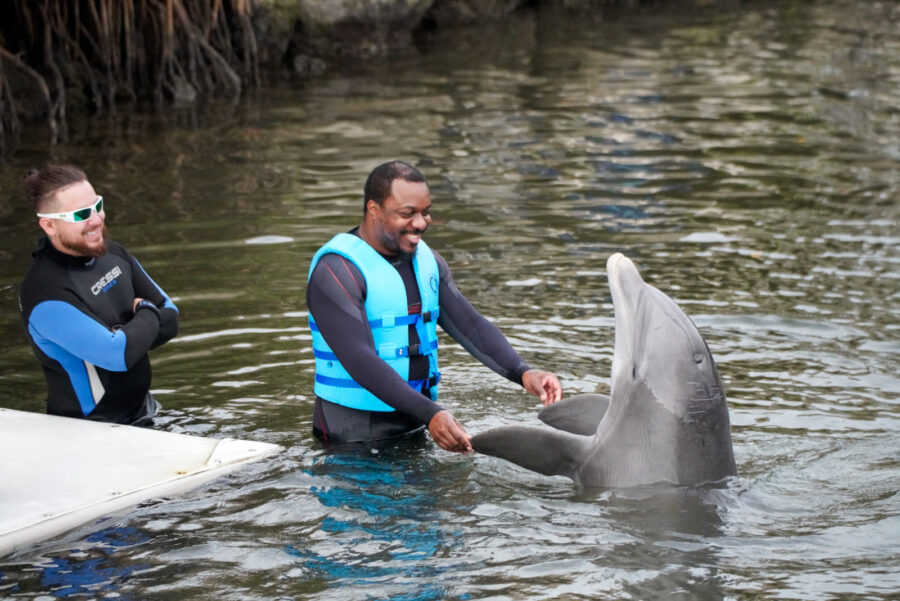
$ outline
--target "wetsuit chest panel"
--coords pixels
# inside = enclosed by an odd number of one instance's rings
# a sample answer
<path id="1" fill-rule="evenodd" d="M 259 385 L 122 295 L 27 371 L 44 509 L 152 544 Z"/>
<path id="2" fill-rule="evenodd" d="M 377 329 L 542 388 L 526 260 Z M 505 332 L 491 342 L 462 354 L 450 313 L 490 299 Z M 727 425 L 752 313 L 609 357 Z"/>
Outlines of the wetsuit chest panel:
<path id="1" fill-rule="evenodd" d="M 424 385 L 433 388 L 432 400 L 436 399 L 437 357 L 438 273 L 437 263 L 431 250 L 421 241 L 412 261 L 421 300 L 422 314 L 408 315 L 408 301 L 403 280 L 397 269 L 360 238 L 351 234 L 338 234 L 317 252 L 310 267 L 310 277 L 319 260 L 324 254 L 333 253 L 341 255 L 354 263 L 364 276 L 366 283 L 365 308 L 377 354 L 402 377 L 409 381 L 410 352 L 428 356 L 430 380 L 409 383 L 419 391 Z M 375 411 L 394 411 L 391 407 L 364 389 L 352 379 L 331 351 L 316 327 L 314 317 L 310 315 L 310 325 L 313 336 L 313 347 L 316 358 L 316 374 L 315 393 L 322 398 L 351 408 Z M 410 348 L 409 325 L 414 325 L 419 338 L 418 348 Z"/>
<path id="2" fill-rule="evenodd" d="M 111 253 L 107 253 L 88 269 L 67 271 L 71 292 L 83 301 L 97 319 L 112 329 L 116 329 L 131 319 L 133 302 L 135 296 L 130 267 L 124 259 Z"/>

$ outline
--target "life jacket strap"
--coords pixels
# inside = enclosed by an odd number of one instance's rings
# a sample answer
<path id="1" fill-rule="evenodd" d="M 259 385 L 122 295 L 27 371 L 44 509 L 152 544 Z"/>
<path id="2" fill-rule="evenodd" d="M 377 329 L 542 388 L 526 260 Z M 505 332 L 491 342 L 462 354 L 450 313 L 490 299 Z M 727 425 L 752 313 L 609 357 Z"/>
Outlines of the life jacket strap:
<path id="1" fill-rule="evenodd" d="M 318 382 L 326 385 L 344 388 L 363 388 L 360 384 L 351 379 L 329 377 L 321 374 L 316 374 L 315 379 Z M 426 379 L 415 380 L 407 381 L 411 387 L 420 392 L 424 389 L 430 388 L 438 384 L 441 379 L 441 374 L 439 372 L 433 376 Z"/>
<path id="2" fill-rule="evenodd" d="M 438 347 L 437 341 L 433 341 L 426 343 L 422 343 L 408 346 L 396 347 L 392 345 L 385 345 L 385 348 L 377 349 L 377 354 L 384 359 L 393 359 L 414 356 L 426 356 L 436 351 Z M 334 352 L 313 348 L 315 358 L 331 361 L 339 360 Z"/>
<path id="3" fill-rule="evenodd" d="M 438 371 L 438 373 L 428 379 L 418 380 L 409 381 L 410 386 L 420 392 L 431 388 L 439 383 L 441 379 L 441 375 Z"/>
<path id="4" fill-rule="evenodd" d="M 437 320 L 439 316 L 439 309 L 423 313 L 399 316 L 386 315 L 379 319 L 369 321 L 370 328 L 391 328 L 400 325 L 414 325 L 420 320 L 425 323 Z M 318 332 L 320 331 L 315 321 L 310 320 L 309 324 L 311 331 Z"/>

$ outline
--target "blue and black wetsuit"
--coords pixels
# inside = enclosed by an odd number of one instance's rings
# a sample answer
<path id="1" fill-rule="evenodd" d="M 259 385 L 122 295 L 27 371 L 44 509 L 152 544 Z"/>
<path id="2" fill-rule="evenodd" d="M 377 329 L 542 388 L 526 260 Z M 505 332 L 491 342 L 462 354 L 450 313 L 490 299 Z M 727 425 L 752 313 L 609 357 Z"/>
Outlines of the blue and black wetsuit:
<path id="1" fill-rule="evenodd" d="M 133 256 L 118 243 L 110 241 L 106 255 L 98 258 L 73 256 L 60 252 L 46 238 L 42 238 L 34 255 L 34 262 L 23 280 L 20 296 L 20 312 L 35 353 L 43 368 L 48 388 L 47 411 L 51 414 L 120 423 L 134 423 L 146 418 L 158 406 L 149 395 L 151 372 L 148 351 L 176 336 L 178 325 L 178 312 L 171 300 L 151 279 Z M 137 297 L 150 301 L 133 312 L 133 301 Z"/>
<path id="2" fill-rule="evenodd" d="M 353 262 L 337 254 L 330 253 L 322 256 L 311 275 L 307 287 L 307 305 L 322 335 L 343 366 L 356 382 L 395 410 L 390 412 L 353 409 L 316 397 L 313 430 L 316 437 L 333 442 L 356 442 L 377 440 L 402 435 L 423 428 L 442 407 L 424 394 L 413 389 L 406 380 L 379 357 L 376 351 L 365 307 L 368 286 L 378 285 L 367 281 Z M 522 374 L 530 368 L 512 347 L 500 330 L 479 313 L 456 287 L 446 261 L 434 250 L 439 272 L 439 326 L 478 360 L 502 376 L 521 385 Z M 399 272 L 404 284 L 409 315 L 421 313 L 421 302 L 411 258 L 400 254 L 395 257 L 383 257 Z M 409 380 L 428 378 L 429 362 L 426 356 L 414 355 L 410 357 Z M 419 344 L 419 338 L 414 326 L 409 325 L 409 345 Z M 350 232 L 358 236 L 358 227 Z"/>

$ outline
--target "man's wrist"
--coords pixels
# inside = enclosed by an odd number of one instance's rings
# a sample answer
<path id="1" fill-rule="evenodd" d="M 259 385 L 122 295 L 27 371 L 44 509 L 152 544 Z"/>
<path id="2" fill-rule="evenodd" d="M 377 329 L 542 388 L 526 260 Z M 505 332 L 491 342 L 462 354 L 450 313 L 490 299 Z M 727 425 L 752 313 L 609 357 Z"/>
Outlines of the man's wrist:
<path id="1" fill-rule="evenodd" d="M 521 363 L 514 369 L 515 380 L 519 385 L 523 385 L 523 377 L 524 373 L 533 369 L 533 368 L 526 363 Z"/>
<path id="2" fill-rule="evenodd" d="M 144 299 L 139 301 L 135 307 L 134 312 L 135 314 L 142 309 L 147 309 L 152 310 L 158 317 L 160 314 L 158 307 L 151 301 Z"/>

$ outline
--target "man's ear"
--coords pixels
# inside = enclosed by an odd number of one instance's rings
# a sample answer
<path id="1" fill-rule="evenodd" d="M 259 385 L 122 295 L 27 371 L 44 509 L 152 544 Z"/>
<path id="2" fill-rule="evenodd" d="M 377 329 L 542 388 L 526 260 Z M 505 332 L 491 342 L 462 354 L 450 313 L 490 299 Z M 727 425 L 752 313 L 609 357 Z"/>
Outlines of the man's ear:
<path id="1" fill-rule="evenodd" d="M 377 215 L 378 211 L 380 207 L 376 201 L 369 199 L 366 204 L 367 214 L 370 214 L 374 216 Z"/>
<path id="2" fill-rule="evenodd" d="M 53 219 L 43 217 L 39 219 L 39 224 L 48 237 L 54 237 L 57 233 L 57 225 Z"/>

